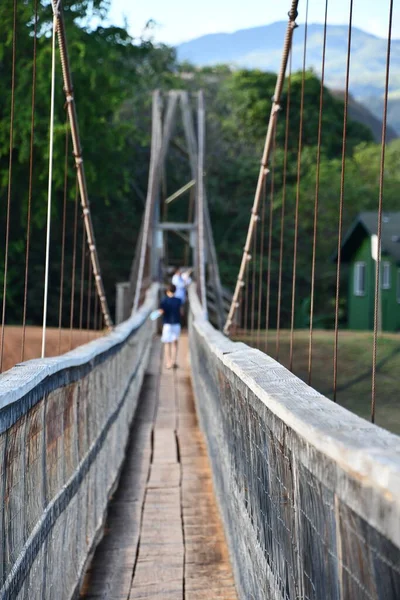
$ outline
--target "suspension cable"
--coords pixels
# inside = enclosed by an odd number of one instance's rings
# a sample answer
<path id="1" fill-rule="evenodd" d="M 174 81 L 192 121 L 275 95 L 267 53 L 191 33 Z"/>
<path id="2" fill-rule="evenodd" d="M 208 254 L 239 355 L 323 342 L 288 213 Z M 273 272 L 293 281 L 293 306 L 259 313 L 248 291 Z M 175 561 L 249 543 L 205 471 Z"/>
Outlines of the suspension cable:
<path id="1" fill-rule="evenodd" d="M 289 14 L 289 18 L 282 56 L 281 66 L 278 75 L 273 99 L 268 127 L 258 179 L 247 236 L 235 289 L 224 330 L 224 334 L 228 334 L 233 321 L 233 318 L 238 306 L 243 285 L 244 280 L 244 276 L 248 266 L 248 258 L 250 251 L 256 221 L 258 217 L 259 206 L 262 194 L 263 182 L 268 172 L 268 165 L 272 144 L 273 132 L 275 123 L 280 106 L 279 104 L 284 82 L 289 53 L 291 47 L 293 31 L 296 26 L 295 20 L 297 16 L 297 12 L 298 0 L 292 0 L 292 5 Z"/>
<path id="2" fill-rule="evenodd" d="M 268 245 L 267 274 L 267 287 L 266 310 L 266 316 L 265 351 L 267 354 L 268 346 L 269 327 L 270 319 L 270 307 L 271 285 L 271 276 L 272 254 L 273 217 L 274 203 L 275 166 L 276 135 L 276 128 L 275 126 L 273 137 L 273 146 L 271 166 L 271 176 L 270 195 L 269 218 Z"/>
<path id="3" fill-rule="evenodd" d="M 5 244 L 4 273 L 3 290 L 2 313 L 2 324 L 0 356 L 0 373 L 3 369 L 5 326 L 7 287 L 9 248 L 10 218 L 11 204 L 12 180 L 13 152 L 14 130 L 15 96 L 15 82 L 16 60 L 16 34 L 17 12 L 17 0 L 14 0 L 13 7 L 13 28 L 12 51 L 11 105 L 10 114 L 9 147 L 8 187 L 7 192 L 6 225 Z"/>
<path id="4" fill-rule="evenodd" d="M 82 231 L 82 237 L 81 260 L 81 267 L 80 274 L 81 278 L 80 287 L 80 298 L 79 321 L 79 328 L 80 332 L 82 331 L 83 321 L 83 312 L 84 298 L 85 276 L 85 262 L 86 232 L 85 228 L 83 226 Z"/>
<path id="5" fill-rule="evenodd" d="M 300 111 L 299 134 L 298 144 L 297 165 L 296 199 L 295 206 L 294 229 L 293 263 L 292 274 L 292 290 L 291 313 L 290 339 L 289 362 L 289 371 L 293 369 L 294 333 L 296 290 L 297 261 L 298 241 L 298 230 L 300 195 L 301 171 L 302 146 L 303 138 L 304 105 L 305 85 L 305 76 L 307 49 L 308 17 L 309 0 L 307 0 L 306 5 L 303 56 L 301 90 Z"/>
<path id="6" fill-rule="evenodd" d="M 76 178 L 75 200 L 74 215 L 73 240 L 72 267 L 71 280 L 70 312 L 70 350 L 73 346 L 73 332 L 74 314 L 75 292 L 76 266 L 77 242 L 78 216 L 78 203 L 79 193 L 78 182 Z"/>
<path id="7" fill-rule="evenodd" d="M 387 49 L 386 62 L 385 85 L 383 114 L 381 142 L 381 150 L 379 184 L 378 217 L 377 240 L 378 252 L 376 262 L 374 312 L 373 346 L 372 369 L 371 411 L 371 422 L 375 423 L 376 397 L 376 374 L 377 352 L 377 337 L 379 320 L 379 313 L 381 309 L 380 302 L 380 262 L 381 258 L 380 254 L 382 234 L 382 217 L 383 201 L 384 179 L 386 139 L 387 129 L 388 96 L 390 69 L 391 46 L 393 13 L 393 0 L 390 0 Z"/>
<path id="8" fill-rule="evenodd" d="M 42 334 L 42 346 L 41 357 L 45 357 L 46 343 L 47 314 L 49 279 L 50 246 L 51 224 L 52 190 L 53 168 L 53 151 L 54 129 L 54 114 L 55 92 L 56 55 L 56 49 L 57 13 L 54 11 L 53 20 L 52 45 L 51 82 L 49 141 L 49 161 L 48 184 L 47 208 L 46 242 L 45 265 L 44 290 L 43 319 Z"/>
<path id="9" fill-rule="evenodd" d="M 254 346 L 255 316 L 255 305 L 256 293 L 255 295 L 256 279 L 257 253 L 258 249 L 257 244 L 257 239 L 258 221 L 256 221 L 255 226 L 253 240 L 252 262 L 251 269 L 252 267 L 251 288 L 251 342 Z"/>
<path id="10" fill-rule="evenodd" d="M 258 311 L 257 334 L 257 348 L 260 349 L 261 328 L 262 306 L 263 269 L 264 257 L 265 228 L 266 199 L 266 182 L 264 178 L 263 185 L 262 200 L 262 204 L 260 244 L 260 262 L 259 269 L 258 302 Z"/>
<path id="11" fill-rule="evenodd" d="M 322 125 L 324 91 L 325 69 L 326 52 L 327 30 L 328 0 L 326 0 L 325 3 L 324 29 L 323 38 L 322 64 L 321 75 L 318 125 L 317 144 L 316 180 L 315 191 L 314 212 L 313 235 L 312 263 L 311 276 L 310 311 L 309 338 L 308 367 L 308 384 L 311 385 L 312 373 L 313 330 L 314 307 L 315 285 L 316 257 L 318 219 L 319 201 L 320 173 L 321 153 Z"/>
<path id="12" fill-rule="evenodd" d="M 333 372 L 333 399 L 336 403 L 337 391 L 337 373 L 338 367 L 337 363 L 338 357 L 338 332 L 339 310 L 340 288 L 341 257 L 342 235 L 343 210 L 344 200 L 345 169 L 346 159 L 347 125 L 348 111 L 349 85 L 351 48 L 352 31 L 353 0 L 350 0 L 349 19 L 346 70 L 344 106 L 343 128 L 342 149 L 342 162 L 340 186 L 339 214 L 338 229 L 338 243 L 337 260 L 336 283 L 335 312 L 334 341 Z"/>
<path id="13" fill-rule="evenodd" d="M 72 79 L 68 55 L 64 18 L 61 8 L 61 0 L 52 0 L 52 8 L 57 17 L 58 23 L 57 29 L 63 79 L 65 93 L 70 124 L 72 141 L 81 203 L 82 208 L 88 246 L 91 258 L 94 276 L 101 307 L 104 317 L 105 326 L 109 329 L 112 327 L 112 321 L 105 293 L 96 245 L 91 215 L 83 161 L 75 102 L 74 100 Z"/>
<path id="14" fill-rule="evenodd" d="M 37 56 L 37 37 L 38 15 L 38 0 L 34 1 L 34 21 L 33 44 L 32 88 L 31 105 L 31 119 L 30 142 L 29 171 L 28 196 L 27 219 L 25 258 L 24 291 L 23 306 L 22 332 L 21 355 L 21 362 L 23 362 L 25 357 L 26 323 L 27 311 L 28 283 L 29 273 L 30 242 L 31 236 L 31 223 L 32 201 L 33 179 L 33 164 L 34 144 L 35 122 L 36 90 Z"/>
<path id="15" fill-rule="evenodd" d="M 290 51 L 289 66 L 289 71 L 287 89 L 287 97 L 285 123 L 285 135 L 284 148 L 283 171 L 282 198 L 281 212 L 279 257 L 278 278 L 277 311 L 276 342 L 275 359 L 279 360 L 280 342 L 281 305 L 282 293 L 283 257 L 283 248 L 285 228 L 285 211 L 286 199 L 287 177 L 288 149 L 289 138 L 291 87 L 292 65 L 292 50 Z"/>
<path id="16" fill-rule="evenodd" d="M 58 322 L 59 330 L 58 351 L 60 355 L 61 349 L 62 319 L 63 313 L 63 300 L 64 288 L 65 266 L 65 249 L 66 227 L 67 194 L 68 188 L 68 165 L 69 143 L 69 138 L 68 115 L 67 116 L 66 125 L 65 146 L 64 169 L 64 179 L 63 202 L 62 230 L 61 251 L 60 280 L 59 307 L 59 324 Z"/>

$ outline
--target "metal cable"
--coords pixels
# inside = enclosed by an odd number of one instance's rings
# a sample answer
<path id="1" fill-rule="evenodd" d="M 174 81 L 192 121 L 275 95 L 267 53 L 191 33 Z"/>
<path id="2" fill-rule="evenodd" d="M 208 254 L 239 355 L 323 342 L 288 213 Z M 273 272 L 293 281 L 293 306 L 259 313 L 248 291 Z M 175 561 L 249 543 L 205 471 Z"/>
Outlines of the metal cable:
<path id="1" fill-rule="evenodd" d="M 49 280 L 50 258 L 51 221 L 52 197 L 53 161 L 54 131 L 55 95 L 56 59 L 56 48 L 57 16 L 54 12 L 53 20 L 52 43 L 51 81 L 50 104 L 49 146 L 49 161 L 47 207 L 46 241 L 45 260 L 44 291 L 43 314 L 42 337 L 42 343 L 41 358 L 45 357 L 46 345 L 47 317 Z"/>
<path id="2" fill-rule="evenodd" d="M 292 372 L 293 366 L 294 326 L 295 316 L 296 286 L 297 262 L 298 238 L 298 224 L 300 193 L 301 171 L 302 144 L 303 130 L 305 79 L 306 60 L 307 50 L 308 15 L 309 0 L 307 0 L 306 5 L 303 57 L 301 89 L 300 112 L 299 133 L 298 145 L 297 166 L 296 200 L 295 205 L 294 234 L 293 260 L 292 281 L 291 323 L 290 330 L 289 368 Z"/>
<path id="3" fill-rule="evenodd" d="M 267 354 L 268 348 L 268 341 L 270 317 L 270 307 L 271 285 L 271 276 L 272 254 L 273 217 L 274 203 L 275 164 L 276 134 L 276 128 L 275 126 L 273 137 L 273 145 L 271 167 L 270 203 L 269 210 L 269 220 L 268 243 L 267 275 L 267 286 L 266 309 L 265 319 L 266 323 L 265 342 L 265 351 Z"/>
<path id="4" fill-rule="evenodd" d="M 256 296 L 255 292 L 256 286 L 256 276 L 257 254 L 257 238 L 258 222 L 256 221 L 254 232 L 253 241 L 252 269 L 251 288 L 251 337 L 252 343 L 254 346 L 255 318 L 255 300 Z"/>
<path id="5" fill-rule="evenodd" d="M 297 12 L 298 0 L 293 0 L 289 14 L 289 18 L 284 45 L 281 64 L 277 79 L 271 110 L 261 163 L 254 200 L 252 208 L 250 221 L 238 276 L 227 319 L 224 329 L 224 333 L 228 334 L 233 321 L 234 315 L 238 307 L 245 274 L 247 268 L 248 257 L 250 250 L 256 221 L 258 216 L 259 206 L 261 198 L 263 181 L 266 176 L 272 144 L 273 132 L 278 112 L 280 108 L 279 104 L 283 88 L 289 52 L 291 47 L 293 31 L 296 26 L 295 20 L 297 16 Z"/>
<path id="6" fill-rule="evenodd" d="M 94 331 L 97 331 L 98 329 L 98 296 L 96 292 L 94 300 L 93 320 L 93 327 Z"/>
<path id="7" fill-rule="evenodd" d="M 7 200 L 6 217 L 5 249 L 4 266 L 3 296 L 2 307 L 2 324 L 0 355 L 0 373 L 3 369 L 4 346 L 7 287 L 9 248 L 10 217 L 11 205 L 12 179 L 13 153 L 14 129 L 15 97 L 15 81 L 16 59 L 16 34 L 17 12 L 17 0 L 13 1 L 13 29 L 12 52 L 12 66 L 11 89 L 10 127 L 9 132 L 9 155 L 8 178 Z"/>
<path id="8" fill-rule="evenodd" d="M 65 147 L 64 172 L 63 206 L 62 229 L 61 252 L 60 279 L 59 308 L 59 318 L 58 327 L 59 331 L 58 348 L 58 353 L 61 354 L 61 341 L 62 327 L 63 305 L 64 284 L 65 268 L 65 249 L 66 227 L 67 192 L 68 190 L 68 165 L 69 143 L 69 138 L 68 115 L 67 116 L 66 126 Z"/>
<path id="9" fill-rule="evenodd" d="M 382 126 L 379 184 L 378 217 L 377 240 L 378 251 L 376 263 L 375 286 L 374 313 L 373 348 L 372 367 L 371 411 L 371 422 L 375 423 L 376 395 L 376 374 L 377 352 L 377 341 L 378 325 L 380 320 L 379 315 L 381 309 L 380 304 L 380 295 L 379 291 L 380 287 L 380 255 L 382 232 L 382 217 L 383 201 L 384 179 L 385 157 L 387 126 L 388 92 L 389 87 L 390 65 L 391 46 L 393 13 L 393 0 L 390 0 L 389 17 L 386 64 L 384 102 Z"/>
<path id="10" fill-rule="evenodd" d="M 317 242 L 318 215 L 319 205 L 320 170 L 321 154 L 322 124 L 324 89 L 326 50 L 327 30 L 328 0 L 325 0 L 325 7 L 324 28 L 323 39 L 322 63 L 321 76 L 319 111 L 318 123 L 317 146 L 316 179 L 314 209 L 313 238 L 312 261 L 311 277 L 310 312 L 309 339 L 308 368 L 308 384 L 311 385 L 312 373 L 313 328 L 314 308 L 315 284 L 316 252 Z"/>
<path id="11" fill-rule="evenodd" d="M 248 320 L 249 298 L 249 269 L 247 269 L 246 272 L 245 292 L 245 296 L 244 319 L 244 332 L 247 336 L 248 326 Z"/>
<path id="12" fill-rule="evenodd" d="M 80 299 L 79 320 L 79 330 L 82 331 L 83 321 L 83 310 L 84 298 L 85 276 L 85 259 L 86 231 L 84 227 L 82 229 L 82 238 L 81 261 L 81 270 L 80 274 L 81 278 L 80 285 Z"/>
<path id="13" fill-rule="evenodd" d="M 87 335 L 87 339 L 89 342 L 90 336 L 91 314 L 91 307 L 92 285 L 92 268 L 90 259 L 90 255 L 88 258 L 88 282 L 87 305 L 86 323 Z"/>
<path id="14" fill-rule="evenodd" d="M 38 0 L 34 0 L 34 20 L 33 43 L 32 87 L 31 106 L 30 152 L 29 161 L 28 205 L 27 212 L 26 246 L 25 251 L 25 263 L 24 286 L 23 308 L 22 331 L 21 356 L 21 362 L 23 362 L 25 357 L 26 323 L 27 309 L 28 285 L 29 271 L 29 264 L 31 229 L 32 196 L 33 182 L 33 162 L 34 144 L 35 122 L 36 88 L 37 56 L 37 36 L 38 14 Z"/>
<path id="15" fill-rule="evenodd" d="M 335 310 L 334 345 L 333 370 L 333 399 L 336 403 L 337 389 L 337 369 L 338 347 L 338 331 L 339 309 L 340 282 L 341 260 L 342 230 L 344 195 L 346 144 L 347 138 L 347 126 L 348 108 L 349 86 L 350 65 L 351 51 L 352 26 L 353 6 L 353 0 L 350 0 L 348 36 L 345 87 L 344 111 L 343 126 L 342 151 L 342 163 L 340 187 L 339 215 L 338 230 L 338 241 L 337 262 L 336 285 Z"/>
<path id="16" fill-rule="evenodd" d="M 71 283 L 70 313 L 70 350 L 73 346 L 73 331 L 75 290 L 76 264 L 77 237 L 78 221 L 78 204 L 79 192 L 78 181 L 76 178 L 75 206 L 74 215 L 73 242 L 72 268 Z"/>
<path id="17" fill-rule="evenodd" d="M 261 225 L 260 244 L 260 255 L 259 276 L 258 299 L 258 312 L 257 335 L 256 341 L 257 343 L 257 348 L 261 349 L 260 348 L 262 307 L 262 301 L 263 293 L 262 295 L 263 273 L 264 247 L 265 233 L 266 194 L 266 181 L 265 178 L 263 182 L 262 203 Z"/>
<path id="18" fill-rule="evenodd" d="M 61 0 L 52 0 L 52 8 L 56 19 L 57 17 L 57 30 L 64 87 L 71 130 L 71 135 L 81 202 L 82 209 L 88 244 L 88 248 L 90 253 L 96 286 L 99 297 L 102 310 L 104 314 L 105 323 L 108 328 L 112 328 L 112 322 L 106 297 L 104 288 L 96 245 L 91 214 L 81 147 L 77 115 L 73 92 L 73 86 L 68 54 L 64 17 L 60 6 Z"/>
<path id="19" fill-rule="evenodd" d="M 278 279 L 277 310 L 276 341 L 275 359 L 279 360 L 280 342 L 281 305 L 282 299 L 282 285 L 283 263 L 283 248 L 285 228 L 285 212 L 286 198 L 287 176 L 288 149 L 290 118 L 291 85 L 292 65 L 292 52 L 291 50 L 289 60 L 289 71 L 287 89 L 286 116 L 285 117 L 285 134 L 284 149 L 283 172 L 282 197 L 281 211 L 279 256 Z"/>

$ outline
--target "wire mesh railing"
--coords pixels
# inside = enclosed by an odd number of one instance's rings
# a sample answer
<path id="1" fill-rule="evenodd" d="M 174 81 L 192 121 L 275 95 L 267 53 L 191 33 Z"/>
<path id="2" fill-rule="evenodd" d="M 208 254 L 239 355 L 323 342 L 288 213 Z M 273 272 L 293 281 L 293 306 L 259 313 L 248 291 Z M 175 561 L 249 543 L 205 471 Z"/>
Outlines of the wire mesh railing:
<path id="1" fill-rule="evenodd" d="M 239 596 L 247 599 L 326 600 L 396 600 L 400 590 L 400 553 L 399 505 L 400 461 L 398 437 L 363 420 L 327 399 L 269 356 L 242 343 L 232 342 L 217 331 L 204 319 L 198 299 L 193 288 L 190 293 L 190 354 L 197 409 L 207 441 L 214 481 L 230 549 Z"/>
<path id="2" fill-rule="evenodd" d="M 147 317 L 157 304 L 157 286 L 152 286 L 142 307 L 108 336 L 91 342 L 57 358 L 39 359 L 11 369 L 0 381 L 0 514 L 0 538 L 2 546 L 0 565 L 0 598 L 71 598 L 79 589 L 89 556 L 101 535 L 109 496 L 117 480 L 149 355 L 155 326 Z"/>

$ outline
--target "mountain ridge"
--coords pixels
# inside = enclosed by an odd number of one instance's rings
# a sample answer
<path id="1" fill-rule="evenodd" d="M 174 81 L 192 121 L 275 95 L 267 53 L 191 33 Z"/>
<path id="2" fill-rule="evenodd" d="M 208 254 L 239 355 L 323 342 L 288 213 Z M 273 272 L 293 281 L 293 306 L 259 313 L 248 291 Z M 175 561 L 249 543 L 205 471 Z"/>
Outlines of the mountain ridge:
<path id="1" fill-rule="evenodd" d="M 177 57 L 180 62 L 187 61 L 196 66 L 211 66 L 219 64 L 227 64 L 235 68 L 245 68 L 276 72 L 279 70 L 287 22 L 278 21 L 271 24 L 244 29 L 240 29 L 235 32 L 206 34 L 183 43 L 177 46 Z M 352 27 L 352 50 L 350 68 L 350 90 L 354 98 L 359 102 L 365 102 L 370 110 L 378 119 L 382 119 L 382 112 L 386 62 L 387 40 L 356 27 Z M 331 89 L 344 89 L 344 85 L 347 55 L 348 25 L 328 25 L 325 68 L 325 85 Z M 389 122 L 400 134 L 400 39 L 393 39 L 391 46 Z M 322 44 L 324 28 L 322 24 L 312 23 L 308 25 L 306 66 L 320 76 L 322 60 Z M 304 25 L 299 25 L 295 32 L 293 40 L 292 69 L 296 71 L 302 69 L 303 51 Z"/>

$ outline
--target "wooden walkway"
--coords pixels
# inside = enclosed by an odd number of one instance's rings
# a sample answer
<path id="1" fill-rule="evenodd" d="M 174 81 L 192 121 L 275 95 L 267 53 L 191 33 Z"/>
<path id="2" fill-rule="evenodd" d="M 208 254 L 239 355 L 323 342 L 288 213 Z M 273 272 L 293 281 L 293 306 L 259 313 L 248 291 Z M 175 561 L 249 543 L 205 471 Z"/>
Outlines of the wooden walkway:
<path id="1" fill-rule="evenodd" d="M 154 343 L 150 366 L 144 382 L 140 403 L 133 427 L 126 461 L 118 489 L 110 505 L 104 537 L 97 550 L 87 575 L 82 595 L 87 600 L 133 600 L 146 599 L 181 600 L 236 600 L 236 594 L 223 531 L 213 491 L 210 468 L 203 437 L 198 427 L 192 393 L 188 362 L 188 339 L 183 335 L 179 351 L 179 369 L 169 371 L 161 367 L 160 341 Z"/>

